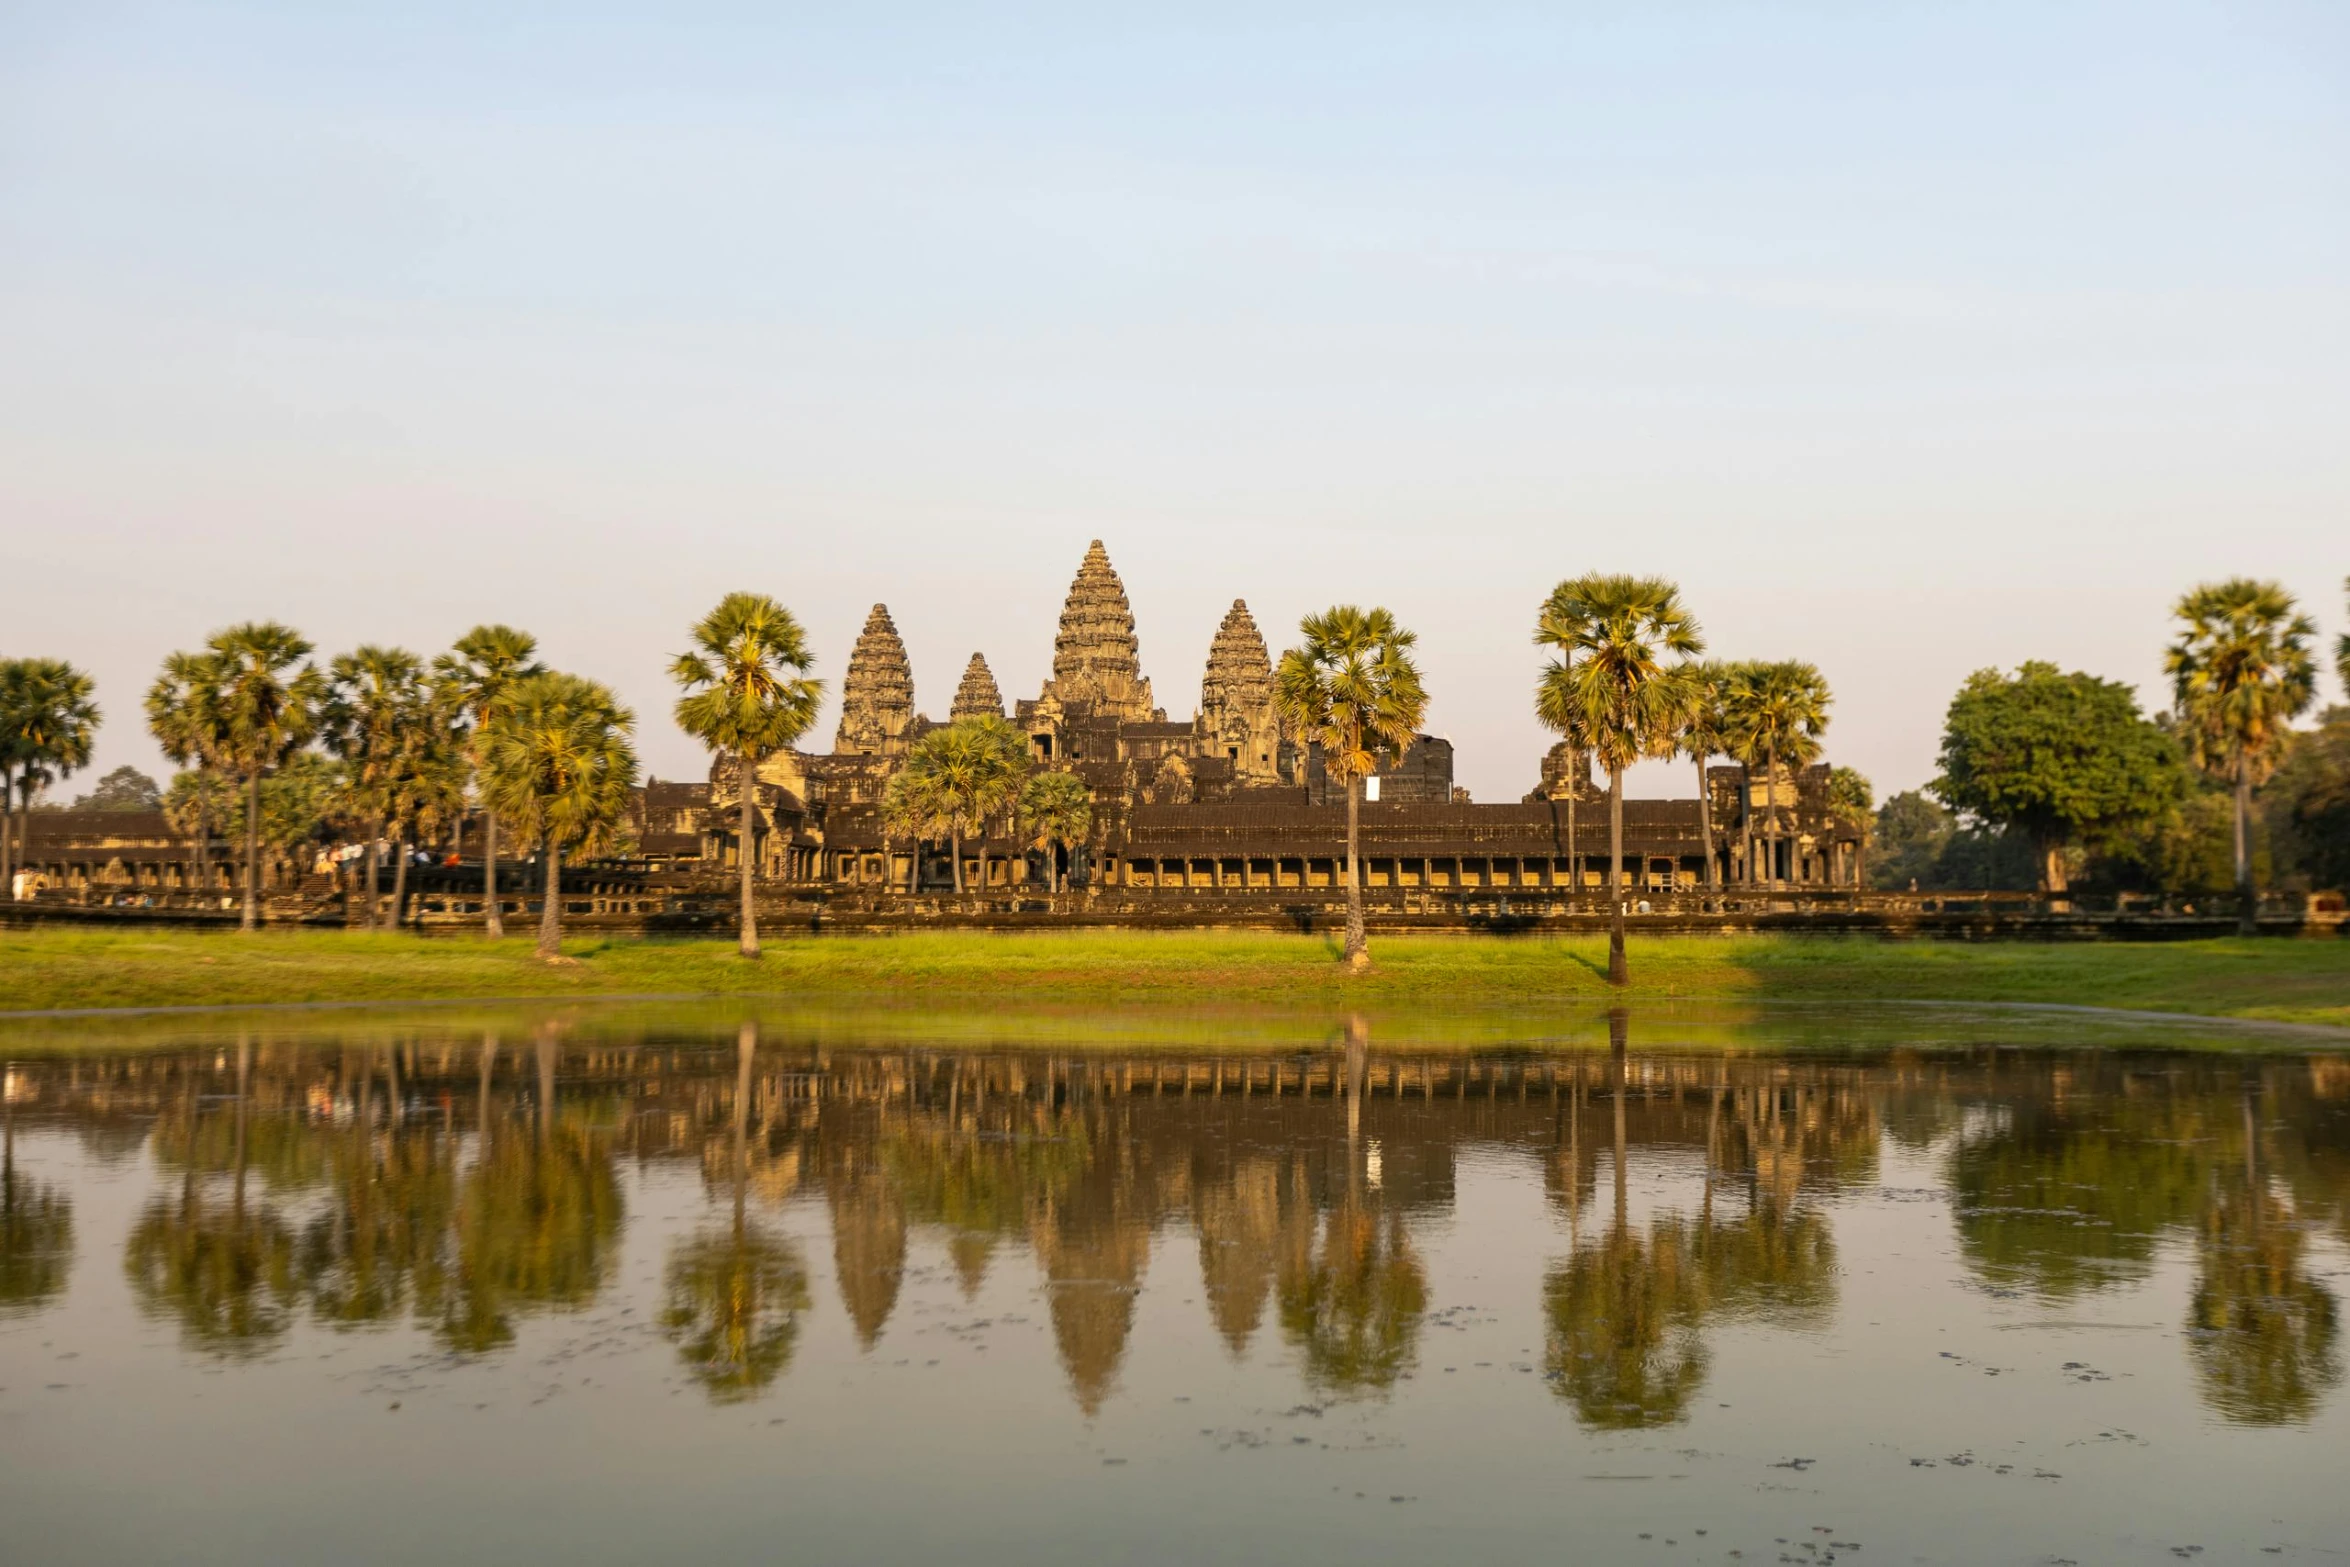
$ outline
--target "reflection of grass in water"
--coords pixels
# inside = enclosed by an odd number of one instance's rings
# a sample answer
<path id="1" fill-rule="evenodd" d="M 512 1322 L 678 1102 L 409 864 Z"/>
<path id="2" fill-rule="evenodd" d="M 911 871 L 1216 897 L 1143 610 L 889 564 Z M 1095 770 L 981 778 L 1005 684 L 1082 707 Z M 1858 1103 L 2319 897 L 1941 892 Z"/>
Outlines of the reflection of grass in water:
<path id="1" fill-rule="evenodd" d="M 1320 936 L 1258 932 L 938 932 L 775 941 L 762 963 L 742 963 L 721 940 L 597 939 L 571 944 L 578 966 L 552 970 L 530 961 L 528 942 L 276 930 L 255 935 L 53 929 L 0 932 L 0 964 L 12 1009 L 654 994 L 775 996 L 855 1005 L 880 999 L 966 1005 L 1009 998 L 1113 1007 L 1137 1003 L 1370 1007 L 1443 1016 L 1467 1007 L 1595 1007 L 1612 999 L 1596 971 L 1600 937 L 1408 936 L 1376 939 L 1374 973 L 1349 980 Z M 1688 999 L 2014 1001 L 2095 1005 L 2303 1022 L 2350 1023 L 2350 954 L 2336 942 L 2278 940 L 2084 944 L 1891 942 L 1860 938 L 1778 935 L 1636 939 L 1630 1000 L 1641 1005 Z"/>

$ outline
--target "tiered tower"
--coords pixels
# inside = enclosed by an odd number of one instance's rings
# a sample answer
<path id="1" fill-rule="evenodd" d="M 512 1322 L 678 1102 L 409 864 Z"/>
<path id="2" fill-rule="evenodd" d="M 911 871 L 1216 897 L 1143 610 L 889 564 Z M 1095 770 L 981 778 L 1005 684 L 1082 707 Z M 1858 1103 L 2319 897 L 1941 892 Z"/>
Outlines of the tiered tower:
<path id="1" fill-rule="evenodd" d="M 951 708 L 950 721 L 982 716 L 1000 718 L 1004 717 L 1004 703 L 996 681 L 982 654 L 975 651 L 964 672 Z"/>
<path id="2" fill-rule="evenodd" d="M 1063 710 L 1082 710 L 1123 721 L 1147 722 L 1163 716 L 1154 712 L 1149 682 L 1141 676 L 1134 618 L 1123 586 L 1099 539 L 1092 541 L 1069 591 L 1056 636 L 1052 679 L 1046 682 L 1039 701 L 1057 701 Z"/>
<path id="3" fill-rule="evenodd" d="M 1278 782 L 1282 733 L 1274 698 L 1274 673 L 1264 640 L 1244 601 L 1236 598 L 1211 643 L 1202 683 L 1200 706 L 1195 728 L 1204 754 L 1229 758 L 1234 764 L 1236 781 L 1252 783 Z"/>
<path id="4" fill-rule="evenodd" d="M 904 646 L 885 605 L 874 605 L 851 654 L 842 684 L 843 708 L 834 746 L 835 754 L 894 755 L 904 750 L 914 713 L 912 675 Z"/>

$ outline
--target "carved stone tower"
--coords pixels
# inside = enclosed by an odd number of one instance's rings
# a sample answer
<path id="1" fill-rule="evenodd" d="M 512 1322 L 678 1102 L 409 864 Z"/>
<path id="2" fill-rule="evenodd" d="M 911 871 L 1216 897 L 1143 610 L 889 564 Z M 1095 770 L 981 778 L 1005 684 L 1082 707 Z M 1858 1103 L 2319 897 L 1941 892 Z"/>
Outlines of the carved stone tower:
<path id="1" fill-rule="evenodd" d="M 982 654 L 975 652 L 966 668 L 955 696 L 950 713 L 950 722 L 981 716 L 1000 718 L 1004 717 L 1004 702 L 997 684 Z"/>
<path id="2" fill-rule="evenodd" d="M 912 679 L 906 651 L 885 605 L 875 604 L 851 653 L 842 684 L 843 708 L 834 746 L 835 753 L 894 755 L 906 749 L 906 733 L 914 715 Z"/>
<path id="3" fill-rule="evenodd" d="M 1244 601 L 1236 599 L 1222 622 L 1211 645 L 1202 682 L 1200 706 L 1195 728 L 1202 754 L 1227 757 L 1234 765 L 1236 783 L 1259 784 L 1278 783 L 1282 734 L 1274 699 L 1274 674 L 1265 643 Z"/>
<path id="4" fill-rule="evenodd" d="M 1057 702 L 1063 710 L 1080 709 L 1125 721 L 1147 722 L 1163 716 L 1154 712 L 1148 681 L 1141 676 L 1134 618 L 1122 584 L 1099 539 L 1091 543 L 1071 587 L 1056 634 L 1053 677 L 1046 682 L 1039 701 Z"/>

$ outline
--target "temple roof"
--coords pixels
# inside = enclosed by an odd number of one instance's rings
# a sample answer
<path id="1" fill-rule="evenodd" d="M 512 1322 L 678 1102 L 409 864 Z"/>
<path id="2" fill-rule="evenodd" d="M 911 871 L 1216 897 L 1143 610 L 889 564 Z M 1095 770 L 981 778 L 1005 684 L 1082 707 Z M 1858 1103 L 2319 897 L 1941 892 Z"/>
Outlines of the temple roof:
<path id="1" fill-rule="evenodd" d="M 1098 539 L 1091 542 L 1071 586 L 1056 634 L 1053 673 L 1044 690 L 1067 707 L 1088 707 L 1135 719 L 1152 717 L 1150 685 L 1141 675 L 1135 621 L 1122 583 Z"/>
<path id="2" fill-rule="evenodd" d="M 894 750 L 900 745 L 913 714 L 913 682 L 905 648 L 885 605 L 875 604 L 850 655 L 842 686 L 843 705 L 834 751 L 873 754 Z"/>
<path id="3" fill-rule="evenodd" d="M 982 654 L 974 651 L 964 672 L 950 711 L 950 721 L 959 721 L 967 717 L 989 716 L 999 718 L 1004 717 L 1004 702 L 996 681 Z"/>
<path id="4" fill-rule="evenodd" d="M 1200 708 L 1202 721 L 1212 726 L 1228 711 L 1257 709 L 1271 701 L 1274 671 L 1263 638 L 1244 600 L 1235 599 L 1212 640 L 1203 678 Z"/>

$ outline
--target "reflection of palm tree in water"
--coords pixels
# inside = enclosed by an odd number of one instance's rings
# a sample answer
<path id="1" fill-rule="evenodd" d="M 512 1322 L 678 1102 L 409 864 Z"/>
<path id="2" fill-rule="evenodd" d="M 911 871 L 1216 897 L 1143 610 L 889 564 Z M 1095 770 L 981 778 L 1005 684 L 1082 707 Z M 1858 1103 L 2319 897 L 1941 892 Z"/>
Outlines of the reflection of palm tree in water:
<path id="1" fill-rule="evenodd" d="M 459 1186 L 455 1228 L 455 1269 L 438 1331 L 454 1348 L 477 1353 L 512 1341 L 515 1314 L 541 1309 L 576 1310 L 590 1304 L 611 1272 L 623 1207 L 606 1146 L 587 1128 L 561 1124 L 556 1095 L 557 1040 L 543 1029 L 537 1042 L 538 1092 L 533 1136 L 515 1137 L 492 1117 L 483 1122 L 476 1162 Z M 485 1042 L 485 1074 L 494 1044 Z"/>
<path id="2" fill-rule="evenodd" d="M 754 1397 L 785 1371 L 795 1348 L 799 1315 L 811 1304 L 807 1276 L 794 1247 L 749 1222 L 746 1209 L 749 1177 L 748 1123 L 757 1035 L 755 1022 L 741 1025 L 731 1137 L 732 1211 L 730 1227 L 686 1240 L 673 1249 L 666 1271 L 667 1302 L 662 1321 L 666 1333 L 679 1344 L 680 1358 L 715 1403 L 737 1402 Z"/>
<path id="3" fill-rule="evenodd" d="M 1320 1389 L 1341 1395 L 1384 1391 L 1410 1370 L 1416 1357 L 1417 1333 L 1427 1307 L 1427 1280 L 1398 1211 L 1382 1210 L 1385 1202 L 1367 1186 L 1360 1130 L 1367 1075 L 1368 1027 L 1360 1017 L 1350 1019 L 1345 1060 L 1345 1188 L 1340 1206 L 1324 1215 L 1318 1249 L 1311 1243 L 1312 1216 L 1303 1207 L 1279 1286 L 1282 1326 L 1302 1354 L 1305 1379 Z"/>
<path id="4" fill-rule="evenodd" d="M 20 1176 L 15 1167 L 13 1100 L 0 1107 L 5 1151 L 0 1151 L 0 1318 L 37 1312 L 62 1292 L 70 1267 L 73 1243 L 72 1200 L 52 1185 Z"/>
<path id="5" fill-rule="evenodd" d="M 2259 1130 L 2252 1085 L 2246 1084 L 2242 1105 L 2244 1150 L 2240 1174 L 2222 1178 L 2202 1219 L 2198 1239 L 2198 1276 L 2188 1313 L 2189 1351 L 2207 1402 L 2221 1416 L 2240 1423 L 2270 1425 L 2308 1420 L 2342 1376 L 2337 1350 L 2338 1310 L 2331 1292 L 2304 1270 L 2305 1234 L 2287 1205 L 2267 1189 L 2259 1161 Z"/>
<path id="6" fill-rule="evenodd" d="M 1552 1267 L 1545 1286 L 1545 1308 L 1550 1324 L 1545 1366 L 1556 1391 L 1574 1403 L 1581 1420 L 1605 1428 L 1643 1428 L 1681 1420 L 1705 1375 L 1706 1355 L 1698 1331 L 1702 1286 L 1694 1231 L 1678 1216 L 1655 1219 L 1645 1235 L 1633 1232 L 1628 1215 L 1627 1087 L 1628 1018 L 1620 1011 L 1611 1014 L 1610 1091 L 1613 1115 L 1613 1223 L 1598 1247 L 1576 1246 L 1565 1263 Z"/>
<path id="7" fill-rule="evenodd" d="M 232 1202 L 225 1213 L 207 1204 L 194 1162 L 186 1167 L 177 1203 L 161 1198 L 151 1202 L 134 1228 L 126 1248 L 125 1265 L 135 1296 L 150 1315 L 176 1317 L 190 1346 L 223 1357 L 244 1358 L 264 1353 L 290 1326 L 295 1286 L 293 1234 L 272 1206 L 248 1211 L 246 1190 L 251 1044 L 241 1037 L 237 1047 L 237 1082 L 231 1156 L 233 1171 Z"/>

